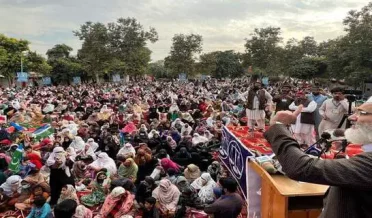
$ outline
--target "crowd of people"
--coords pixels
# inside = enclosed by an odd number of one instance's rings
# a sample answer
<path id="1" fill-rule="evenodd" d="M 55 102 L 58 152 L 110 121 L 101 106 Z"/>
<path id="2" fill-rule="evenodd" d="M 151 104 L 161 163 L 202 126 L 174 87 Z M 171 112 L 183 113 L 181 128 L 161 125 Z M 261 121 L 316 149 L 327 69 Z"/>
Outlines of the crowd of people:
<path id="1" fill-rule="evenodd" d="M 299 86 L 284 82 L 263 87 L 260 81 L 249 84 L 245 79 L 230 81 L 219 81 L 215 80 L 187 82 L 171 81 L 139 81 L 122 84 L 106 83 L 101 85 L 93 84 L 84 84 L 76 86 L 29 87 L 21 89 L 11 88 L 1 90 L 1 109 L 5 119 L 0 130 L 0 211 L 15 210 L 30 218 L 59 217 L 89 218 L 94 217 L 143 217 L 147 218 L 164 217 L 184 217 L 188 214 L 212 215 L 216 218 L 223 217 L 237 217 L 241 213 L 244 202 L 237 191 L 238 184 L 216 158 L 214 151 L 220 146 L 223 125 L 248 125 L 251 130 L 265 131 L 265 124 L 273 113 L 283 110 L 296 110 L 298 105 L 303 105 L 303 111 L 292 128 L 293 134 L 301 144 L 311 145 L 323 131 L 336 128 L 349 107 L 341 88 L 335 88 L 329 93 L 317 87 Z M 43 129 L 40 134 L 31 134 L 26 130 L 39 127 Z M 14 131 L 7 128 L 11 122 Z"/>

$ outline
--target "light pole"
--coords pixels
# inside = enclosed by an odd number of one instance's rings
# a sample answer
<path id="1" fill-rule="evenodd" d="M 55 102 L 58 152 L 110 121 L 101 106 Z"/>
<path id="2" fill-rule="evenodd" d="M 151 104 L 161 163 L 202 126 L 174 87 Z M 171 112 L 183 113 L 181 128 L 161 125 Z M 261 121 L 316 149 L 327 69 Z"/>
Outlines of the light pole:
<path id="1" fill-rule="evenodd" d="M 21 71 L 23 74 L 23 54 L 27 51 L 22 51 L 21 54 Z"/>

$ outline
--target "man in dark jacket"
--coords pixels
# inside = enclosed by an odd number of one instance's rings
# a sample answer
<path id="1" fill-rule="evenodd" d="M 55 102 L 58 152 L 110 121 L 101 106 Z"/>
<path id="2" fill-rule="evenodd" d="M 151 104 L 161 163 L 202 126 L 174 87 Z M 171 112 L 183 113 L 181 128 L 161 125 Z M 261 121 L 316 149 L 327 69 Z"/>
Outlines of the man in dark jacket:
<path id="1" fill-rule="evenodd" d="M 360 106 L 355 114 L 348 118 L 355 122 L 355 126 L 345 131 L 345 136 L 350 142 L 363 144 L 363 153 L 348 159 L 339 159 L 329 160 L 315 159 L 310 157 L 301 151 L 297 142 L 292 136 L 286 127 L 294 122 L 297 116 L 301 113 L 302 107 L 300 106 L 295 112 L 285 111 L 278 112 L 270 122 L 272 126 L 265 134 L 266 139 L 271 143 L 273 150 L 282 166 L 283 170 L 287 176 L 294 180 L 306 182 L 322 184 L 331 186 L 325 195 L 324 208 L 320 218 L 336 217 L 339 218 L 363 218 L 372 217 L 372 139 L 371 135 L 372 127 L 372 97 L 367 102 Z"/>

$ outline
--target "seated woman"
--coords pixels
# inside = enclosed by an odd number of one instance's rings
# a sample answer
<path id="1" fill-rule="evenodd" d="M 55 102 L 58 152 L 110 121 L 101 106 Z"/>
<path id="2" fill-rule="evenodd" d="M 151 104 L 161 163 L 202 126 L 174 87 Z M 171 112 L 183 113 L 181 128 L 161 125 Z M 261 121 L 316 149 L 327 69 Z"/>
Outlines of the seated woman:
<path id="1" fill-rule="evenodd" d="M 82 205 L 81 205 L 77 206 L 77 207 L 75 211 L 75 213 L 73 217 L 76 218 L 93 218 L 93 214 L 91 210 Z"/>
<path id="2" fill-rule="evenodd" d="M 199 167 L 194 164 L 189 164 L 191 165 L 188 165 L 186 169 L 184 171 L 185 178 L 187 179 L 189 183 L 195 182 L 194 181 L 194 180 L 200 177 L 201 173 L 201 172 L 199 168 Z"/>
<path id="3" fill-rule="evenodd" d="M 117 168 L 114 160 L 108 156 L 108 154 L 104 152 L 100 153 L 95 161 L 89 165 L 88 164 L 88 169 L 90 169 L 94 171 L 95 172 L 97 172 L 104 168 L 107 169 L 111 176 L 115 175 L 117 172 Z"/>
<path id="4" fill-rule="evenodd" d="M 62 188 L 60 196 L 57 202 L 58 204 L 65 200 L 69 199 L 74 200 L 79 204 L 79 200 L 77 196 L 77 194 L 75 188 L 71 185 L 68 184 L 63 187 Z"/>
<path id="5" fill-rule="evenodd" d="M 87 166 L 83 161 L 79 160 L 80 161 L 76 161 L 73 166 L 72 175 L 74 176 L 76 188 L 79 191 L 83 190 L 87 187 L 86 186 L 85 184 L 89 184 L 90 178 L 90 173 L 87 169 Z"/>
<path id="6" fill-rule="evenodd" d="M 148 176 L 147 176 L 144 181 L 141 181 L 138 187 L 136 194 L 136 201 L 142 206 L 144 205 L 145 201 L 145 199 L 152 196 L 152 193 L 153 191 L 156 187 L 155 181 L 152 177 Z"/>
<path id="7" fill-rule="evenodd" d="M 106 193 L 108 189 L 107 178 L 106 172 L 102 171 L 101 171 L 97 173 L 95 181 L 93 181 L 90 185 L 92 191 L 90 194 L 82 196 L 80 200 L 82 204 L 88 207 L 92 207 L 100 204 L 104 202 Z"/>
<path id="8" fill-rule="evenodd" d="M 180 192 L 176 186 L 172 184 L 169 180 L 165 179 L 163 179 L 162 181 L 161 179 L 159 186 L 154 190 L 152 196 L 156 199 L 158 203 L 157 206 L 161 213 L 164 217 L 174 217 L 179 199 L 180 195 Z"/>
<path id="9" fill-rule="evenodd" d="M 128 178 L 132 180 L 134 183 L 136 180 L 138 171 L 138 167 L 137 165 L 132 158 L 128 158 L 119 166 L 118 173 L 119 178 Z"/>
<path id="10" fill-rule="evenodd" d="M 18 198 L 20 195 L 22 187 L 21 186 L 21 181 L 22 181 L 21 177 L 17 175 L 13 175 L 8 178 L 5 183 L 3 183 L 0 187 L 3 191 L 2 194 L 6 195 L 9 199 L 7 203 L 10 206 L 14 206 L 18 199 Z"/>
<path id="11" fill-rule="evenodd" d="M 120 218 L 126 215 L 133 216 L 134 216 L 134 195 L 124 189 L 125 188 L 119 187 L 117 187 L 113 189 L 113 190 L 108 196 L 105 201 L 98 215 L 96 216 L 99 218 Z"/>
<path id="12" fill-rule="evenodd" d="M 178 173 L 180 173 L 180 168 L 178 164 L 174 162 L 167 158 L 162 158 L 160 162 L 161 166 L 166 171 L 168 171 L 168 169 L 173 169 Z"/>
<path id="13" fill-rule="evenodd" d="M 49 195 L 50 196 L 48 192 L 46 192 L 42 186 L 38 185 L 37 185 L 32 189 L 32 193 L 31 196 L 27 199 L 26 199 L 22 202 L 16 203 L 15 206 L 17 209 L 22 210 L 30 210 L 35 199 L 42 197 L 45 199 L 48 199 Z"/>
<path id="14" fill-rule="evenodd" d="M 215 199 L 213 189 L 214 188 L 217 186 L 216 182 L 213 180 L 209 173 L 203 173 L 199 178 L 194 181 L 191 185 L 194 189 L 198 191 L 198 195 L 201 200 L 202 203 L 204 204 L 208 204 L 212 203 Z"/>
<path id="15" fill-rule="evenodd" d="M 24 177 L 24 181 L 26 181 L 31 184 L 32 187 L 34 187 L 37 185 L 41 186 L 45 192 L 51 193 L 50 192 L 50 187 L 48 183 L 45 179 L 43 175 L 41 174 L 40 170 L 36 169 L 32 169 L 29 173 L 29 174 L 25 179 Z"/>

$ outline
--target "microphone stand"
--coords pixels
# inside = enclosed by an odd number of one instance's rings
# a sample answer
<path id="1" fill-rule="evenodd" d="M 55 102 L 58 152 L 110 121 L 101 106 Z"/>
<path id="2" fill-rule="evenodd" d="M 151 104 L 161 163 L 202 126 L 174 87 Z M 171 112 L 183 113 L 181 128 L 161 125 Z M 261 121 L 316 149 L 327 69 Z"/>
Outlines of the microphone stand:
<path id="1" fill-rule="evenodd" d="M 332 143 L 326 140 L 325 139 L 325 144 L 324 149 L 323 147 L 320 153 L 319 152 L 318 159 L 319 159 L 324 152 L 325 155 L 325 153 L 329 151 L 329 150 L 332 146 Z"/>
<path id="2" fill-rule="evenodd" d="M 348 145 L 348 143 L 346 139 L 342 140 L 341 146 L 342 146 L 340 150 L 334 155 L 334 158 L 336 158 L 336 156 L 342 152 L 345 153 L 346 152 L 346 148 Z"/>

